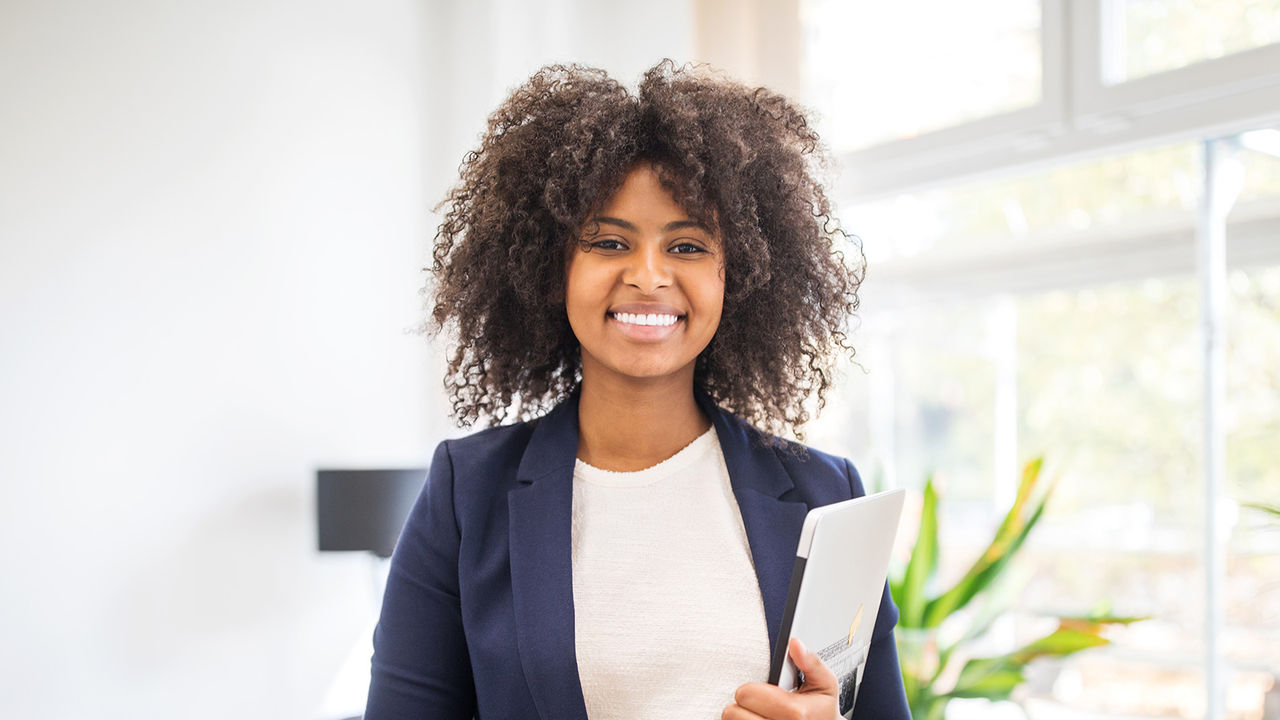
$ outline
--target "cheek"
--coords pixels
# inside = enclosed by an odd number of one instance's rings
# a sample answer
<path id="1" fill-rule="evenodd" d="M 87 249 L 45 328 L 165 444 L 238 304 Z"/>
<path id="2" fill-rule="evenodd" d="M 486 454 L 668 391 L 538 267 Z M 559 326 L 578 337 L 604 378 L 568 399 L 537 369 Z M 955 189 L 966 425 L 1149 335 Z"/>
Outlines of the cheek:
<path id="1" fill-rule="evenodd" d="M 724 284 L 719 277 L 699 285 L 700 290 L 697 298 L 698 304 L 702 310 L 702 315 L 713 325 L 707 330 L 713 333 L 718 329 L 724 310 Z"/>
<path id="2" fill-rule="evenodd" d="M 564 277 L 562 301 L 571 312 L 574 307 L 581 304 L 583 292 L 583 274 L 580 263 L 576 263 L 571 259 L 566 262 Z"/>
<path id="3" fill-rule="evenodd" d="M 566 315 L 571 327 L 577 332 L 577 327 L 580 323 L 584 312 L 584 306 L 580 290 L 572 281 L 566 284 L 565 300 L 564 305 Z"/>
<path id="4" fill-rule="evenodd" d="M 725 282 L 724 267 L 720 266 L 717 270 L 714 278 L 706 284 L 707 291 L 706 296 L 706 301 L 717 308 L 717 315 L 723 308 L 725 289 Z"/>
<path id="5" fill-rule="evenodd" d="M 571 326 L 577 334 L 582 325 L 598 314 L 602 314 L 604 299 L 607 294 L 607 285 L 602 287 L 600 273 L 591 271 L 591 268 L 584 263 L 571 263 L 566 272 L 563 303 Z"/>

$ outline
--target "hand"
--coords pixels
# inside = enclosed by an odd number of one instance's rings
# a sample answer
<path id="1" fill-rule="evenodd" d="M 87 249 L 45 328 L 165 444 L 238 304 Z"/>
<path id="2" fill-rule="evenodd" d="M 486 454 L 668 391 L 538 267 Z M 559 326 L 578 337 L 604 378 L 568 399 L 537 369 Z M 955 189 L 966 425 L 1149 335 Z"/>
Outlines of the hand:
<path id="1" fill-rule="evenodd" d="M 804 682 L 795 692 L 788 692 L 772 684 L 756 682 L 742 685 L 735 692 L 735 703 L 726 707 L 722 713 L 722 720 L 833 720 L 839 717 L 838 694 L 838 681 L 834 674 L 816 654 L 808 651 L 798 639 L 792 638 L 788 647 L 788 654 L 804 676 Z"/>

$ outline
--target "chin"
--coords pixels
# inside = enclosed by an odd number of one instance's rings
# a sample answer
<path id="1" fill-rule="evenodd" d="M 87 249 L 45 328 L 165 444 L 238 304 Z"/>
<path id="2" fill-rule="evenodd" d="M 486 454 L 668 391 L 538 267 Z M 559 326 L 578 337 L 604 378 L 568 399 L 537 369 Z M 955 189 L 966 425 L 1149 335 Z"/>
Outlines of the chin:
<path id="1" fill-rule="evenodd" d="M 618 374 L 635 381 L 649 381 L 662 379 L 671 377 L 678 374 L 674 371 L 659 369 L 637 368 L 622 371 Z"/>
<path id="2" fill-rule="evenodd" d="M 630 368 L 624 373 L 637 381 L 650 381 L 680 379 L 687 379 L 692 381 L 693 373 L 691 367 L 647 366 Z"/>

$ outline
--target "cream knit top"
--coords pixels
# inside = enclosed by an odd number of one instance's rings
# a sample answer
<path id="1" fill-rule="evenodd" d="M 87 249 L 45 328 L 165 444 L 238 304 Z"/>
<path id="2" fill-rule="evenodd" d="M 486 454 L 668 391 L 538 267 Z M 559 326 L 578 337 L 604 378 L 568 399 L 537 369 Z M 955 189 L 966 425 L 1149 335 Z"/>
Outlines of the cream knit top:
<path id="1" fill-rule="evenodd" d="M 646 718 L 716 720 L 742 683 L 767 680 L 770 648 L 762 599 L 741 517 L 715 430 L 711 428 L 671 458 L 639 472 L 608 472 L 577 461 L 573 477 L 572 570 L 577 661 L 587 712 L 591 720 L 642 720 Z"/>

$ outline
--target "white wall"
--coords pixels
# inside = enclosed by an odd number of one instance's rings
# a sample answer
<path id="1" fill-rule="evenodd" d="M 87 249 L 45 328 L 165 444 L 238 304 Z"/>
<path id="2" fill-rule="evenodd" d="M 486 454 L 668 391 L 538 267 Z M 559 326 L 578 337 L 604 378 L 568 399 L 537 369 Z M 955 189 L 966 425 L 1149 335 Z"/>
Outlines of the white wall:
<path id="1" fill-rule="evenodd" d="M 436 109 L 432 116 L 440 121 L 428 149 L 429 171 L 435 198 L 443 195 L 465 151 L 475 146 L 487 116 L 514 86 L 544 64 L 573 62 L 599 67 L 633 89 L 643 72 L 665 57 L 682 63 L 693 57 L 695 0 L 651 0 L 619 2 L 596 0 L 473 0 L 466 2 L 432 1 L 432 15 L 441 40 L 428 49 L 433 67 L 442 69 L 432 80 L 438 82 L 440 94 L 450 106 Z"/>
<path id="2" fill-rule="evenodd" d="M 488 112 L 506 89 L 547 60 L 576 59 L 605 66 L 629 82 L 662 55 L 687 56 L 692 39 L 690 0 L 657 0 L 624 8 L 583 0 L 449 2 L 302 0 L 191 2 L 6 0 L 0 7 L 0 601 L 0 716 L 53 718 L 312 718 L 349 647 L 362 635 L 374 602 L 364 558 L 314 552 L 312 473 L 319 466 L 399 466 L 423 463 L 448 426 L 439 392 L 439 364 L 427 342 L 409 332 L 422 318 L 419 289 L 433 222 L 427 210 L 440 198 Z"/>

